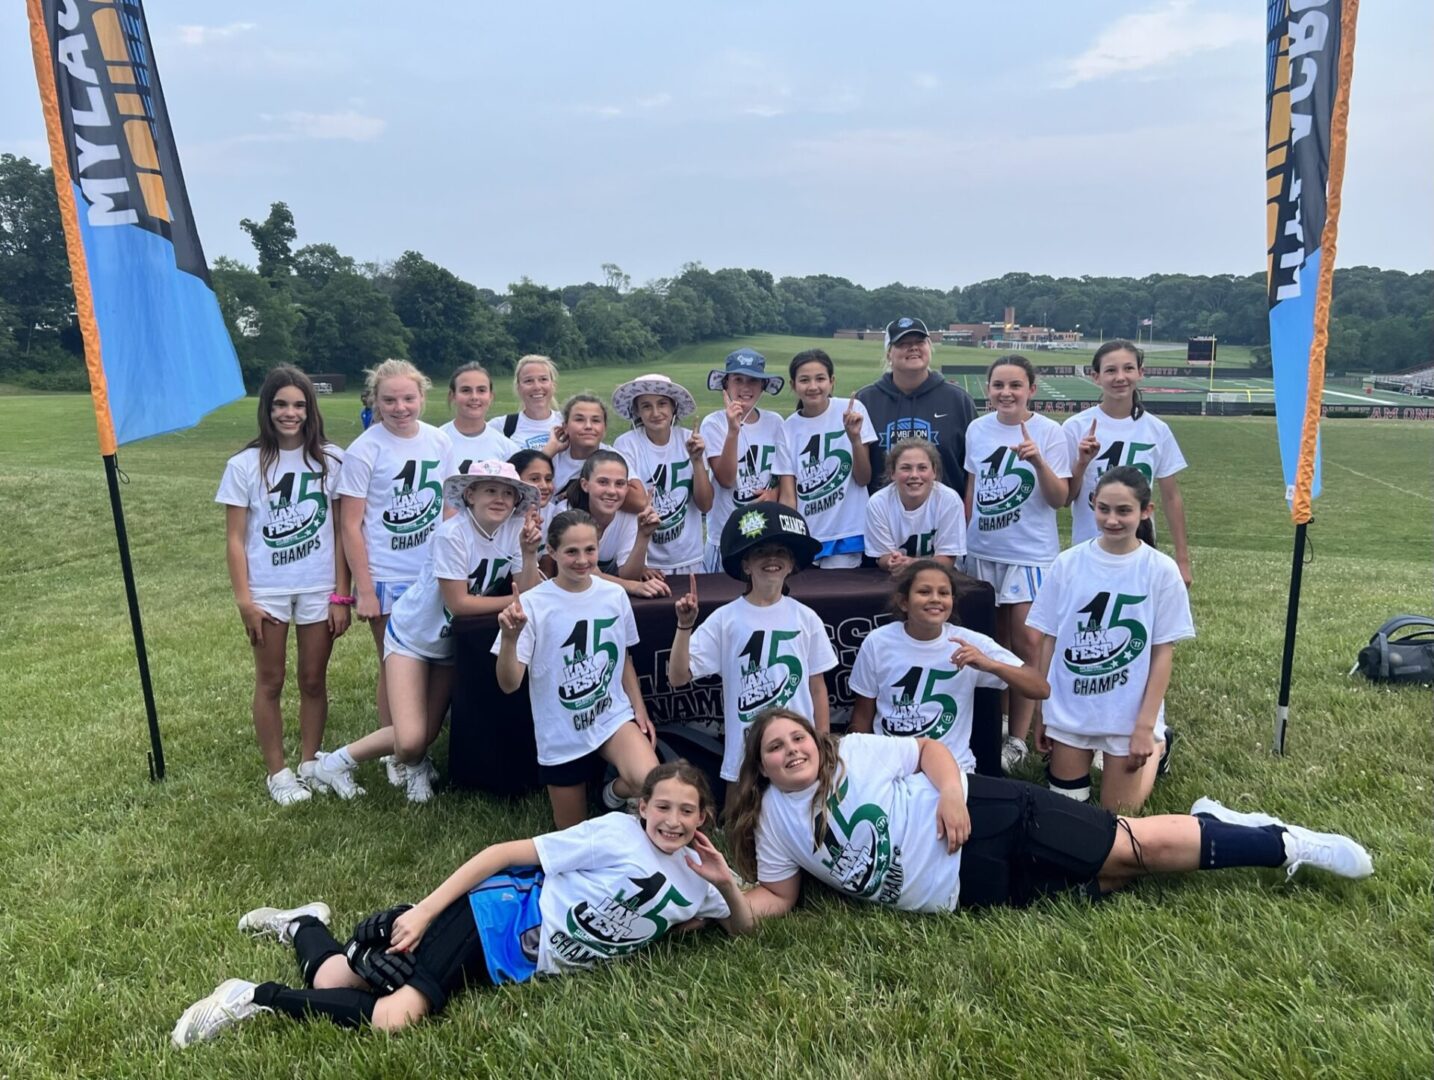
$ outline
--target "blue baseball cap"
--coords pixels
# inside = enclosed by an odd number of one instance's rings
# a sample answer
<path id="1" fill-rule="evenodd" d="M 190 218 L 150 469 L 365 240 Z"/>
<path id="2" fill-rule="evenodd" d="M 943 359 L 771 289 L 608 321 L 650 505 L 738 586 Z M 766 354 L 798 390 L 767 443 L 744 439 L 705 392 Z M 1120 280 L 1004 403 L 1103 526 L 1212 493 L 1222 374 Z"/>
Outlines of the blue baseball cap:
<path id="1" fill-rule="evenodd" d="M 708 390 L 719 391 L 724 388 L 726 376 L 733 374 L 739 374 L 763 381 L 765 393 L 778 395 L 786 382 L 782 375 L 768 374 L 765 370 L 766 359 L 761 353 L 749 348 L 743 348 L 730 353 L 725 359 L 723 368 L 710 371 L 707 382 Z"/>

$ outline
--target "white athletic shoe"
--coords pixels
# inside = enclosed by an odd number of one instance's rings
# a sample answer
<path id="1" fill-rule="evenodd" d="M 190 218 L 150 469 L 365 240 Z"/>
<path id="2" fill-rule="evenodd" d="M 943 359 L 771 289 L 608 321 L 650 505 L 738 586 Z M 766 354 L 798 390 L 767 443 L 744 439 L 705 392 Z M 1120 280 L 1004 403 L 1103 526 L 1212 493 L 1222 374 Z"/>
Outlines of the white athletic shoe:
<path id="1" fill-rule="evenodd" d="M 252 910 L 240 917 L 238 930 L 257 936 L 274 934 L 282 945 L 291 943 L 290 925 L 293 921 L 304 916 L 313 917 L 325 925 L 329 925 L 331 920 L 331 909 L 324 902 L 313 902 L 291 909 L 282 909 L 274 907 L 260 907 Z"/>
<path id="2" fill-rule="evenodd" d="M 389 754 L 380 758 L 385 768 L 387 779 L 390 785 L 397 788 L 404 788 L 407 784 L 407 766 L 397 759 L 395 755 Z"/>
<path id="3" fill-rule="evenodd" d="M 276 803 L 282 806 L 287 806 L 310 799 L 311 794 L 308 788 L 302 784 L 291 768 L 286 767 L 278 772 L 268 776 L 266 783 L 269 794 Z"/>
<path id="4" fill-rule="evenodd" d="M 316 760 L 308 760 L 300 763 L 298 770 L 298 781 L 315 794 L 331 794 L 331 789 L 318 779 L 315 770 Z"/>
<path id="5" fill-rule="evenodd" d="M 191 1005 L 181 1016 L 172 1031 L 171 1039 L 175 1048 L 184 1049 L 198 1042 L 210 1040 L 226 1028 L 271 1009 L 255 1005 L 252 999 L 257 984 L 239 979 L 229 979 L 219 984 L 212 993 Z"/>
<path id="6" fill-rule="evenodd" d="M 1341 834 L 1318 832 L 1301 826 L 1291 825 L 1274 816 L 1258 812 L 1246 813 L 1232 811 L 1213 799 L 1201 798 L 1192 805 L 1191 814 L 1206 814 L 1226 823 L 1251 827 L 1280 827 L 1284 832 L 1286 860 L 1283 866 L 1291 877 L 1304 865 L 1315 866 L 1345 878 L 1360 879 L 1373 874 L 1372 859 L 1365 848 L 1352 839 Z"/>
<path id="7" fill-rule="evenodd" d="M 436 776 L 436 770 L 430 758 L 426 757 L 421 762 L 410 766 L 396 761 L 398 768 L 402 770 L 405 777 L 406 798 L 409 802 L 419 804 L 429 802 L 434 796 L 432 783 Z"/>
<path id="8" fill-rule="evenodd" d="M 1003 772 L 1009 775 L 1021 764 L 1029 754 L 1029 750 L 1024 740 L 1008 734 L 1004 740 L 1001 751 L 1001 765 Z"/>
<path id="9" fill-rule="evenodd" d="M 615 789 L 616 778 L 603 785 L 601 792 L 601 800 L 605 808 L 610 811 L 623 811 L 636 814 L 638 805 L 639 799 L 626 799 L 616 794 Z"/>
<path id="10" fill-rule="evenodd" d="M 333 755 L 321 751 L 314 761 L 308 775 L 320 788 L 329 790 L 343 799 L 348 800 L 366 794 L 365 789 L 354 781 L 352 769 L 339 766 L 331 761 Z"/>

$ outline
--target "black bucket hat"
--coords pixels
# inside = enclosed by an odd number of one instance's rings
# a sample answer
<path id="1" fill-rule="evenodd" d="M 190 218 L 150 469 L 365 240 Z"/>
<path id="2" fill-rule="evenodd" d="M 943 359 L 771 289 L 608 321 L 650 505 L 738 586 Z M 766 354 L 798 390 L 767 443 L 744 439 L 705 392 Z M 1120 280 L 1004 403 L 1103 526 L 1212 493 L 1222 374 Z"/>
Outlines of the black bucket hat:
<path id="1" fill-rule="evenodd" d="M 796 508 L 773 502 L 761 502 L 733 512 L 724 527 L 720 541 L 720 550 L 723 569 L 731 577 L 740 581 L 746 580 L 741 564 L 746 553 L 764 544 L 777 543 L 787 548 L 793 556 L 795 573 L 809 567 L 823 544 L 810 535 L 805 519 Z"/>

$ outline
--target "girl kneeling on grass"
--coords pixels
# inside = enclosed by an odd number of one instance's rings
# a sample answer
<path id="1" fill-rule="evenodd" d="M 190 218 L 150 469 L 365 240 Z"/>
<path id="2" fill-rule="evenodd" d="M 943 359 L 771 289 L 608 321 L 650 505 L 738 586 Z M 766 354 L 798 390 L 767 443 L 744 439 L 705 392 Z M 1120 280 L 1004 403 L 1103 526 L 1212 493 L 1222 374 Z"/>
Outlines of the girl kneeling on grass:
<path id="1" fill-rule="evenodd" d="M 1051 789 L 1080 802 L 1089 798 L 1093 751 L 1104 752 L 1100 804 L 1110 810 L 1139 810 L 1169 757 L 1161 752 L 1172 744 L 1174 733 L 1165 726 L 1164 695 L 1170 681 L 1175 643 L 1195 636 L 1188 595 L 1177 563 L 1147 543 L 1152 492 L 1143 472 L 1132 466 L 1122 466 L 1103 472 L 1094 489 L 1094 512 L 1100 534 L 1061 553 L 1052 565 L 1027 618 L 1027 625 L 1043 634 L 1039 667 L 1050 681 L 1051 693 L 1036 740 L 1038 750 L 1051 754 L 1046 776 Z"/>
<path id="2" fill-rule="evenodd" d="M 465 987 L 524 982 L 539 974 L 569 974 L 636 952 L 690 920 L 714 918 L 733 936 L 752 930 L 753 916 L 724 859 L 702 831 L 712 820 L 714 802 L 703 773 L 683 760 L 654 767 L 642 782 L 637 816 L 613 813 L 554 833 L 487 846 L 415 906 L 393 908 L 362 920 L 346 947 L 329 933 L 330 908 L 321 902 L 285 910 L 263 906 L 240 918 L 240 930 L 273 934 L 294 948 L 305 988 L 229 979 L 185 1011 L 172 1032 L 172 1043 L 180 1049 L 214 1037 L 224 1029 L 268 1011 L 303 1020 L 322 1017 L 342 1026 L 396 1031 L 445 1008 L 451 994 Z"/>
<path id="3" fill-rule="evenodd" d="M 1255 866 L 1284 867 L 1290 874 L 1307 864 L 1353 879 L 1373 873 L 1366 849 L 1347 837 L 1289 825 L 1269 815 L 1234 812 L 1211 799 L 1198 799 L 1190 814 L 1126 818 L 1088 804 L 1078 804 L 1030 783 L 963 773 L 947 748 L 931 739 L 819 734 L 803 716 L 775 709 L 753 722 L 738 783 L 727 799 L 726 828 L 738 872 L 759 882 L 746 896 L 756 917 L 785 915 L 799 900 L 803 870 L 842 895 L 909 911 L 932 912 L 993 906 L 1024 906 L 1041 897 L 1070 891 L 1093 897 L 1121 888 L 1148 874 Z"/>
<path id="4" fill-rule="evenodd" d="M 333 643 L 350 625 L 349 571 L 335 519 L 338 509 L 334 499 L 343 452 L 326 440 L 314 389 L 307 375 L 285 364 L 270 371 L 259 392 L 257 437 L 227 462 L 215 501 L 226 505 L 227 561 L 235 598 L 255 659 L 255 687 L 252 706 L 254 728 L 267 771 L 267 790 L 276 803 L 286 806 L 312 797 L 307 782 L 322 740 L 328 709 L 326 674 Z M 288 627 L 297 625 L 300 747 L 299 774 L 285 764 L 281 696 L 286 677 Z"/>
<path id="5" fill-rule="evenodd" d="M 1069 473 L 1065 439 L 1058 424 L 1028 408 L 1036 388 L 1035 368 L 1025 356 L 1009 355 L 998 358 L 987 371 L 987 391 L 992 411 L 972 422 L 966 433 L 967 494 L 965 501 L 968 523 L 966 572 L 991 584 L 995 591 L 997 639 L 1029 665 L 1037 663 L 1041 636 L 1026 626 L 1026 615 L 1041 586 L 1043 575 L 1060 551 L 1056 509 L 1066 504 Z M 1002 749 L 1002 767 L 1009 774 L 1025 757 L 1035 703 L 1013 688 L 1008 693 L 1009 732 Z"/>
<path id="6" fill-rule="evenodd" d="M 967 773 L 975 770 L 976 764 L 970 745 L 975 688 L 1003 689 L 1011 685 L 1032 700 L 1047 698 L 1050 689 L 1037 668 L 1023 666 L 1021 659 L 985 635 L 951 624 L 957 580 L 954 570 L 932 558 L 911 561 L 896 580 L 891 607 L 898 620 L 878 627 L 864 638 L 850 674 L 850 686 L 854 699 L 850 731 L 895 736 L 919 736 L 941 741 Z"/>
<path id="7" fill-rule="evenodd" d="M 542 538 L 536 490 L 522 481 L 507 462 L 484 461 L 471 464 L 469 473 L 449 476 L 442 485 L 445 502 L 458 513 L 438 526 L 420 577 L 398 600 L 387 626 L 385 642 L 385 680 L 393 723 L 331 753 L 320 755 L 312 773 L 317 781 L 347 800 L 364 793 L 351 776 L 357 763 L 392 753 L 403 768 L 407 800 L 420 804 L 431 799 L 435 768 L 426 750 L 436 740 L 449 705 L 454 649 L 450 623 L 454 615 L 497 614 L 510 603 L 510 585 L 530 589 L 540 582 L 537 551 Z"/>
<path id="8" fill-rule="evenodd" d="M 628 649 L 640 640 L 630 602 L 624 589 L 596 575 L 599 536 L 592 518 L 581 510 L 559 512 L 548 530 L 548 550 L 556 565 L 556 576 L 515 597 L 498 615 L 500 632 L 493 646 L 498 684 L 506 694 L 517 692 L 527 674 L 541 780 L 547 787 L 557 828 L 572 826 L 586 818 L 587 781 L 606 762 L 616 767 L 619 776 L 603 788 L 604 805 L 617 810 L 636 795 L 646 774 L 656 765 L 655 739 Z"/>
<path id="9" fill-rule="evenodd" d="M 896 575 L 919 558 L 934 559 L 950 567 L 966 556 L 966 515 L 961 496 L 942 482 L 941 459 L 937 447 L 926 439 L 911 438 L 897 441 L 885 455 L 888 484 L 869 499 L 866 510 L 865 551 L 882 568 Z"/>
<path id="10" fill-rule="evenodd" d="M 812 609 L 785 594 L 787 578 L 808 567 L 820 544 L 807 533 L 805 521 L 790 506 L 764 501 L 732 513 L 721 536 L 722 563 L 728 575 L 747 584 L 744 595 L 717 609 L 699 627 L 695 578 L 689 578 L 689 592 L 675 603 L 677 624 L 668 665 L 668 679 L 675 688 L 687 685 L 692 679 L 720 673 L 723 682 L 724 752 L 720 775 L 729 784 L 737 779 L 748 725 L 766 709 L 783 705 L 814 717 L 818 731 L 827 731 L 829 703 L 825 672 L 837 668 L 838 660 L 821 619 Z"/>

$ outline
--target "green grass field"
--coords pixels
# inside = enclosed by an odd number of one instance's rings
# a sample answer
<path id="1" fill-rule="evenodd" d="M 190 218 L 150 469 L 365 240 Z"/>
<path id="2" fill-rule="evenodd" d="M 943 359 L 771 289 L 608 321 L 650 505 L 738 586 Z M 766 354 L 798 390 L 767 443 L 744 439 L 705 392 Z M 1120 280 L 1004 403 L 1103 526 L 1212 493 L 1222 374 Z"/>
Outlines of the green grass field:
<path id="1" fill-rule="evenodd" d="M 170 771 L 162 785 L 146 780 L 144 722 L 89 400 L 60 396 L 0 396 L 0 493 L 9 512 L 0 564 L 0 730 L 12 748 L 11 781 L 0 787 L 1 949 L 8 992 L 0 1023 L 0 1077 L 609 1075 L 652 1076 L 1414 1076 L 1431 1075 L 1430 691 L 1382 688 L 1344 675 L 1370 631 L 1391 613 L 1430 609 L 1433 426 L 1337 419 L 1324 425 L 1325 487 L 1311 531 L 1287 757 L 1268 753 L 1292 538 L 1270 419 L 1171 419 L 1191 467 L 1182 479 L 1194 546 L 1197 641 L 1180 647 L 1167 708 L 1185 738 L 1149 809 L 1182 812 L 1200 794 L 1358 836 L 1373 852 L 1377 875 L 1363 883 L 1251 870 L 1147 884 L 1093 908 L 1069 901 L 975 917 L 908 917 L 816 897 L 798 913 L 736 943 L 716 933 L 674 942 L 591 975 L 461 996 L 443 1019 L 393 1039 L 265 1018 L 183 1055 L 168 1048 L 168 1031 L 182 1009 L 224 977 L 294 978 L 289 950 L 239 936 L 234 920 L 252 905 L 326 899 L 342 924 L 398 899 L 416 899 L 482 844 L 545 828 L 545 797 L 508 804 L 454 792 L 416 808 L 368 772 L 369 797 L 351 805 L 322 799 L 284 811 L 267 800 L 247 714 L 253 673 L 224 572 L 222 511 L 211 501 L 225 458 L 253 433 L 253 399 L 222 409 L 194 430 L 124 448 L 125 500 Z M 361 626 L 338 644 L 330 673 L 332 745 L 372 728 L 373 646 Z M 856 389 L 877 370 L 878 358 L 866 343 L 836 343 L 841 389 Z M 722 348 L 686 349 L 656 365 L 694 388 Z M 357 432 L 355 395 L 324 400 L 331 438 L 347 443 Z M 632 370 L 591 368 L 563 375 L 563 390 L 608 389 Z M 790 338 L 756 343 L 775 360 L 791 356 Z"/>

